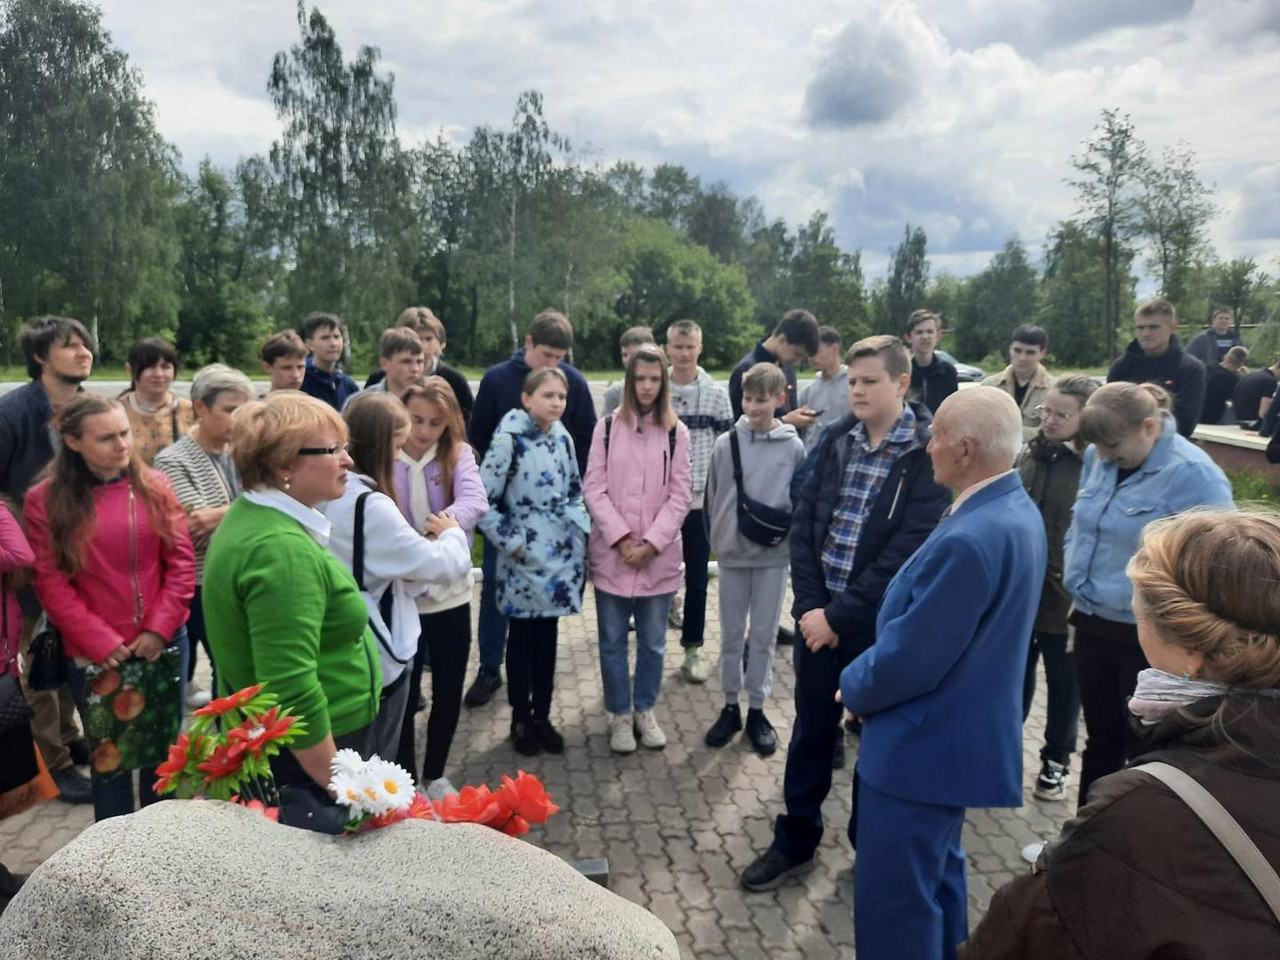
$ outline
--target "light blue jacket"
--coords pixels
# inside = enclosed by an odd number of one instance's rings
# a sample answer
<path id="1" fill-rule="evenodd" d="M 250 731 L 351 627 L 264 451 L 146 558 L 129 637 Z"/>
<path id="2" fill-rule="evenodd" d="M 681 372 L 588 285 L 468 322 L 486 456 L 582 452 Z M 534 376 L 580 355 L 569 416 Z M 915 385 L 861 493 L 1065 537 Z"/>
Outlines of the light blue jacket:
<path id="1" fill-rule="evenodd" d="M 1197 507 L 1235 510 L 1230 483 L 1221 469 L 1199 447 L 1177 434 L 1175 420 L 1166 414 L 1162 435 L 1142 466 L 1117 487 L 1118 470 L 1114 462 L 1101 460 L 1094 445 L 1086 450 L 1073 517 L 1066 536 L 1063 583 L 1079 611 L 1117 622 L 1134 623 L 1131 583 L 1126 573 L 1127 564 L 1137 551 L 1142 530 L 1151 521 Z"/>
<path id="2" fill-rule="evenodd" d="M 592 526 L 583 495 L 573 440 L 559 420 L 544 434 L 526 410 L 510 410 L 503 416 L 485 454 L 480 472 L 489 501 L 489 512 L 479 520 L 478 527 L 499 552 L 496 574 L 496 602 L 502 615 L 518 618 L 557 617 L 579 612 L 586 571 L 586 538 Z M 510 472 L 514 453 L 517 468 Z"/>

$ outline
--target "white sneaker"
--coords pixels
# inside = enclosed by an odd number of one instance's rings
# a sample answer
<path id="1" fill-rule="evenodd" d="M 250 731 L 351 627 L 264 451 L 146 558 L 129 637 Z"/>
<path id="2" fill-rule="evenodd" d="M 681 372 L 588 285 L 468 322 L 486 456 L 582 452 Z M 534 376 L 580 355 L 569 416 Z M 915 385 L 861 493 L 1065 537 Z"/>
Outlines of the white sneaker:
<path id="1" fill-rule="evenodd" d="M 635 712 L 635 727 L 642 745 L 649 749 L 662 749 L 667 743 L 667 737 L 659 726 L 652 710 Z"/>
<path id="2" fill-rule="evenodd" d="M 193 684 L 188 689 L 185 700 L 187 707 L 193 710 L 202 708 L 206 706 L 211 702 L 212 696 L 211 692 L 197 687 Z"/>
<path id="3" fill-rule="evenodd" d="M 706 682 L 708 678 L 708 669 L 701 655 L 701 647 L 691 647 L 686 650 L 682 669 L 686 680 L 691 683 L 696 683 L 700 684 Z"/>
<path id="4" fill-rule="evenodd" d="M 440 777 L 430 782 L 425 789 L 425 795 L 431 802 L 442 801 L 447 795 L 459 793 L 449 779 L 445 777 Z"/>
<path id="5" fill-rule="evenodd" d="M 628 713 L 625 714 L 610 714 L 610 750 L 619 753 L 633 753 L 637 749 L 637 745 L 632 714 Z"/>

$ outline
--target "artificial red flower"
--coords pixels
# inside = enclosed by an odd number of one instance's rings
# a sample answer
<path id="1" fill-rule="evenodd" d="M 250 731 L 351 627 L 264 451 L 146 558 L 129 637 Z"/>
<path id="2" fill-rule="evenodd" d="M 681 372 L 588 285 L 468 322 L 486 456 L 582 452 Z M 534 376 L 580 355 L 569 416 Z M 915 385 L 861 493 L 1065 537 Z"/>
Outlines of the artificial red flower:
<path id="1" fill-rule="evenodd" d="M 215 780 L 227 777 L 238 773 L 244 764 L 246 748 L 243 742 L 235 742 L 216 746 L 207 760 L 198 765 L 197 769 L 206 773 L 205 781 L 210 784 Z"/>
<path id="2" fill-rule="evenodd" d="M 186 767 L 189 761 L 188 750 L 190 743 L 188 734 L 182 733 L 176 743 L 169 746 L 167 759 L 155 769 L 155 773 L 159 778 L 153 788 L 155 792 L 162 793 L 171 786 L 173 777 L 181 773 Z"/>
<path id="3" fill-rule="evenodd" d="M 489 789 L 486 784 L 479 787 L 464 786 L 459 794 L 451 794 L 434 804 L 436 812 L 440 819 L 446 822 L 468 822 L 491 826 L 499 826 L 509 818 L 510 812 Z"/>
<path id="4" fill-rule="evenodd" d="M 279 814 L 279 807 L 273 806 L 267 806 L 261 801 L 257 799 L 251 799 L 247 801 L 242 800 L 238 795 L 232 795 L 231 801 L 261 814 L 274 822 L 278 822 Z"/>
<path id="5" fill-rule="evenodd" d="M 411 819 L 436 820 L 437 818 L 432 803 L 422 793 L 416 793 L 406 812 L 406 818 Z"/>
<path id="6" fill-rule="evenodd" d="M 240 742 L 252 756 L 258 756 L 271 741 L 285 737 L 296 718 L 291 715 L 277 721 L 279 707 L 273 707 L 258 719 L 248 718 L 240 725 L 228 732 L 228 742 Z"/>
<path id="7" fill-rule="evenodd" d="M 220 716 L 234 709 L 239 709 L 255 697 L 262 689 L 262 684 L 245 688 L 229 696 L 214 700 L 205 706 L 194 711 L 196 716 Z"/>
<path id="8" fill-rule="evenodd" d="M 512 809 L 517 815 L 530 823 L 542 824 L 560 808 L 552 802 L 549 794 L 538 778 L 521 770 L 515 779 L 503 775 L 499 795 L 504 803 Z"/>
<path id="9" fill-rule="evenodd" d="M 518 815 L 512 815 L 501 828 L 503 832 L 510 836 L 515 837 L 519 836 L 529 831 L 530 827 L 528 822 L 523 818 Z"/>

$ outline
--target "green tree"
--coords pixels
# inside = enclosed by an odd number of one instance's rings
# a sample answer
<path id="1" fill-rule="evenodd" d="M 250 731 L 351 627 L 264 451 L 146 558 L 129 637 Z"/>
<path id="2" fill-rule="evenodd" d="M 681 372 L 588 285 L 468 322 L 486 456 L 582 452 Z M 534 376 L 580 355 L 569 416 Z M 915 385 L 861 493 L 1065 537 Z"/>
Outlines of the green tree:
<path id="1" fill-rule="evenodd" d="M 1014 328 L 1031 320 L 1036 305 L 1036 272 L 1028 262 L 1025 248 L 1016 237 L 1010 239 L 985 269 L 971 278 L 960 306 L 956 327 L 956 350 L 961 357 L 982 358 L 992 353 L 1002 353 Z"/>
<path id="2" fill-rule="evenodd" d="M 755 305 L 753 329 L 768 333 L 793 302 L 792 271 L 796 240 L 782 219 L 768 220 L 758 202 L 750 197 L 743 205 L 746 238 L 739 260 L 746 273 Z"/>
<path id="3" fill-rule="evenodd" d="M 0 0 L 0 277 L 5 278 L 1 305 L 18 317 L 47 312 L 71 313 L 98 328 L 104 357 L 120 359 L 138 334 L 172 336 L 176 320 L 175 262 L 178 254 L 172 207 L 179 188 L 175 152 L 157 133 L 153 106 L 143 97 L 140 78 L 103 28 L 98 8 L 69 0 Z"/>
<path id="4" fill-rule="evenodd" d="M 308 15 L 301 0 L 296 8 L 301 41 L 275 57 L 267 89 L 285 130 L 269 151 L 274 176 L 280 245 L 293 267 L 287 279 L 289 309 L 295 317 L 316 308 L 338 312 L 369 339 L 395 316 L 413 294 L 412 267 L 417 238 L 409 204 L 402 202 L 410 193 L 410 165 L 395 135 L 394 77 L 379 75 L 380 52 L 365 45 L 348 64 L 335 32 L 317 8 Z"/>
<path id="5" fill-rule="evenodd" d="M 1209 288 L 1212 307 L 1225 306 L 1233 310 L 1237 331 L 1241 323 L 1248 322 L 1262 323 L 1267 318 L 1268 308 L 1256 295 L 1267 286 L 1269 279 L 1266 273 L 1258 270 L 1256 262 L 1251 258 L 1240 258 L 1213 265 L 1209 270 Z"/>
<path id="6" fill-rule="evenodd" d="M 1108 310 L 1102 242 L 1094 232 L 1073 221 L 1064 221 L 1047 237 L 1036 322 L 1049 333 L 1051 355 L 1058 364 L 1070 366 L 1093 366 L 1108 359 Z M 1123 289 L 1122 307 L 1127 311 L 1132 305 L 1131 287 Z M 1122 272 L 1127 273 L 1129 261 L 1123 259 L 1119 265 Z"/>
<path id="7" fill-rule="evenodd" d="M 885 307 L 890 328 L 902 328 L 909 314 L 921 304 L 927 284 L 929 268 L 926 252 L 927 238 L 924 230 L 920 226 L 913 229 L 909 223 L 905 226 L 903 242 L 896 247 L 892 254 L 892 265 L 885 293 Z"/>
<path id="8" fill-rule="evenodd" d="M 1183 143 L 1174 148 L 1167 148 L 1159 162 L 1147 164 L 1142 180 L 1142 190 L 1138 202 L 1141 232 L 1148 238 L 1150 253 L 1147 264 L 1158 279 L 1161 293 L 1180 309 L 1185 307 L 1191 273 L 1196 264 L 1209 258 L 1208 226 L 1217 212 L 1212 200 L 1212 187 L 1205 185 L 1197 172 L 1195 154 Z"/>
<path id="9" fill-rule="evenodd" d="M 1106 341 L 1109 359 L 1116 357 L 1123 291 L 1132 283 L 1126 264 L 1133 260 L 1132 240 L 1141 232 L 1141 213 L 1137 199 L 1147 168 L 1145 151 L 1128 116 L 1109 109 L 1103 111 L 1101 120 L 1083 146 L 1082 152 L 1070 160 L 1076 176 L 1066 181 L 1078 191 L 1078 224 L 1098 238 L 1103 268 L 1103 294 Z"/>
<path id="10" fill-rule="evenodd" d="M 820 322 L 840 329 L 849 343 L 868 334 L 860 253 L 845 253 L 838 246 L 826 212 L 814 212 L 809 221 L 797 232 L 794 255 L 791 264 L 791 300 L 794 305 L 810 310 Z"/>

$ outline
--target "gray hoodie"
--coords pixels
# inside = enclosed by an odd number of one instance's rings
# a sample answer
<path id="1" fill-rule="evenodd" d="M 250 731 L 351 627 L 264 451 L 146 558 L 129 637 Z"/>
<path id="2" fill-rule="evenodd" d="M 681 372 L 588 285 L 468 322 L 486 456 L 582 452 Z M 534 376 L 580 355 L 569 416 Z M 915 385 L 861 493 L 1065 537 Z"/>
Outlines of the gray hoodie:
<path id="1" fill-rule="evenodd" d="M 706 489 L 706 515 L 711 545 L 721 566 L 729 568 L 784 567 L 789 563 L 789 547 L 786 538 L 775 547 L 767 547 L 742 537 L 737 524 L 737 497 L 729 432 L 717 438 L 712 451 Z M 755 433 L 742 415 L 733 428 L 738 437 L 743 471 L 744 490 L 748 497 L 775 508 L 789 511 L 791 507 L 789 488 L 793 473 L 804 459 L 805 449 L 794 427 L 775 420 L 769 433 Z"/>
<path id="2" fill-rule="evenodd" d="M 843 365 L 829 379 L 817 373 L 814 380 L 804 387 L 800 394 L 800 404 L 822 412 L 813 427 L 809 428 L 804 437 L 805 449 L 810 452 L 817 444 L 827 427 L 849 415 L 851 411 L 849 401 L 848 366 Z"/>

